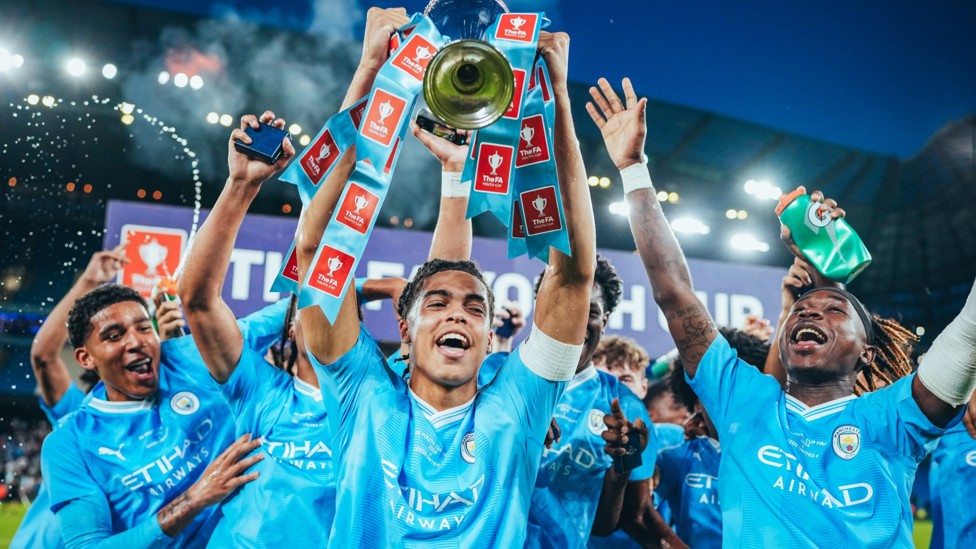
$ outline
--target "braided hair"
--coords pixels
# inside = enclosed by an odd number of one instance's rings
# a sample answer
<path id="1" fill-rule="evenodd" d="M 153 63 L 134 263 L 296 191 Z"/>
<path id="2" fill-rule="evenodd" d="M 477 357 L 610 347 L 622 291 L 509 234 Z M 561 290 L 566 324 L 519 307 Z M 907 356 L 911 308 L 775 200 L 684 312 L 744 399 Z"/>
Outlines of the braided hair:
<path id="1" fill-rule="evenodd" d="M 293 293 L 290 298 L 288 307 L 282 329 L 281 335 L 277 343 L 273 345 L 270 349 L 275 367 L 283 370 L 287 373 L 294 376 L 296 373 L 294 369 L 298 354 L 297 342 L 292 336 L 292 326 L 297 308 L 297 296 Z"/>
<path id="2" fill-rule="evenodd" d="M 918 340 L 917 336 L 894 320 L 872 315 L 871 320 L 872 335 L 876 351 L 874 360 L 861 371 L 857 378 L 855 386 L 855 394 L 860 395 L 891 384 L 898 379 L 910 374 L 913 370 L 913 362 L 910 355 L 914 345 Z"/>

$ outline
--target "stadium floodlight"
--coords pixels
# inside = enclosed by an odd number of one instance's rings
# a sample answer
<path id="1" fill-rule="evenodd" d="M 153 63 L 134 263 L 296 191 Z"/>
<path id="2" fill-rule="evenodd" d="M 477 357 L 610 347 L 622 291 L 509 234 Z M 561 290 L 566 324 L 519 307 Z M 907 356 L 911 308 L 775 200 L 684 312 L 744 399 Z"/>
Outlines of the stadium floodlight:
<path id="1" fill-rule="evenodd" d="M 189 80 L 189 84 L 192 89 L 197 90 L 202 88 L 204 84 L 202 77 L 198 75 L 192 75 Z"/>
<path id="2" fill-rule="evenodd" d="M 42 105 L 43 105 L 50 108 L 51 106 L 52 108 L 55 103 L 55 98 L 52 96 L 44 96 L 41 100 Z"/>
<path id="3" fill-rule="evenodd" d="M 305 134 L 300 137 L 299 142 L 301 146 L 306 146 L 310 143 L 311 139 L 309 135 Z"/>
<path id="4" fill-rule="evenodd" d="M 189 77 L 184 73 L 176 73 L 173 78 L 173 82 L 176 87 L 182 88 L 186 86 L 189 81 Z"/>
<path id="5" fill-rule="evenodd" d="M 76 77 L 80 77 L 84 75 L 87 69 L 85 61 L 77 57 L 72 57 L 66 63 L 66 69 L 69 75 Z"/>
<path id="6" fill-rule="evenodd" d="M 698 219 L 690 217 L 681 217 L 673 220 L 670 224 L 673 230 L 677 232 L 691 234 L 698 234 L 702 235 L 710 233 L 710 227 Z"/>
<path id="7" fill-rule="evenodd" d="M 231 115 L 227 114 L 222 114 L 219 119 L 219 123 L 227 127 L 230 127 L 233 123 L 233 118 Z"/>
<path id="8" fill-rule="evenodd" d="M 160 72 L 157 78 L 157 80 L 160 85 L 164 85 L 168 83 L 170 79 L 170 73 L 164 70 Z"/>
<path id="9" fill-rule="evenodd" d="M 613 214 L 622 216 L 626 217 L 629 213 L 629 205 L 624 201 L 618 201 L 610 204 L 609 207 L 609 211 Z"/>
<path id="10" fill-rule="evenodd" d="M 219 122 L 220 116 L 218 113 L 214 112 L 210 112 L 206 117 L 206 121 L 211 124 L 216 124 Z"/>
<path id="11" fill-rule="evenodd" d="M 732 236 L 730 240 L 730 245 L 735 249 L 743 251 L 751 251 L 768 252 L 770 248 L 769 244 L 759 240 L 752 234 L 743 233 Z"/>
<path id="12" fill-rule="evenodd" d="M 0 47 L 0 72 L 5 72 L 13 68 L 13 57 L 8 50 Z"/>
<path id="13" fill-rule="evenodd" d="M 290 125 L 288 129 L 289 133 L 293 135 L 297 135 L 301 133 L 302 129 L 300 125 L 296 123 L 294 123 Z"/>
<path id="14" fill-rule="evenodd" d="M 28 104 L 31 105 L 36 105 L 39 103 L 40 99 L 39 95 L 33 94 L 29 94 L 26 99 Z"/>
<path id="15" fill-rule="evenodd" d="M 782 195 L 782 190 L 768 181 L 764 180 L 758 181 L 750 179 L 744 185 L 745 192 L 763 199 L 776 200 Z"/>
<path id="16" fill-rule="evenodd" d="M 107 79 L 112 79 L 116 76 L 118 71 L 116 65 L 109 63 L 104 65 L 102 69 L 102 75 Z"/>

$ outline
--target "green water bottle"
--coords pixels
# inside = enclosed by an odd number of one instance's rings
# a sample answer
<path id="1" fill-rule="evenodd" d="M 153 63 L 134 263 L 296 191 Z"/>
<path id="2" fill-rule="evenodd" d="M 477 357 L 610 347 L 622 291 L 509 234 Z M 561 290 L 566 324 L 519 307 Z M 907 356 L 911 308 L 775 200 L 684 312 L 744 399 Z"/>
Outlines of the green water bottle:
<path id="1" fill-rule="evenodd" d="M 788 227 L 795 242 L 806 259 L 817 268 L 820 273 L 837 282 L 848 284 L 872 262 L 871 255 L 859 237 L 843 218 L 832 219 L 819 202 L 811 202 L 809 195 L 799 189 L 781 197 L 775 210 L 782 224 Z"/>

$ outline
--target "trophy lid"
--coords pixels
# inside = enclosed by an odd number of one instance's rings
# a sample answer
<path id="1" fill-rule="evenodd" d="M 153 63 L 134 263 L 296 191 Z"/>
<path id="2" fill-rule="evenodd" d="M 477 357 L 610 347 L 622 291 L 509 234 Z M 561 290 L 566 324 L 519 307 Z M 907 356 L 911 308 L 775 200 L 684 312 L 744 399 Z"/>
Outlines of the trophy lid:
<path id="1" fill-rule="evenodd" d="M 509 12 L 508 8 L 502 0 L 431 0 L 423 12 L 428 16 L 443 36 L 449 41 L 468 39 L 480 40 L 488 27 L 500 14 Z"/>

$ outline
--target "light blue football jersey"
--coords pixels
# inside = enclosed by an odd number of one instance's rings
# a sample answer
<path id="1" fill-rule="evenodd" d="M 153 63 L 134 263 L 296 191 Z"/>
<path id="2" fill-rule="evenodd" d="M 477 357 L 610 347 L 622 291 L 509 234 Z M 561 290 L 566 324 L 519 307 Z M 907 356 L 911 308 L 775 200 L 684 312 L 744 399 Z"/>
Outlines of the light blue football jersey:
<path id="1" fill-rule="evenodd" d="M 642 402 L 614 376 L 595 369 L 592 364 L 576 375 L 567 387 L 556 407 L 555 417 L 562 433 L 560 442 L 554 442 L 551 448 L 544 450 L 531 501 L 526 547 L 581 548 L 586 546 L 594 520 L 606 471 L 612 466 L 612 458 L 604 452 L 605 442 L 601 435 L 606 429 L 604 415 L 609 414 L 612 399 L 619 398 L 624 415 L 632 422 L 640 418 L 650 430 L 648 444 L 642 455 L 642 465 L 631 472 L 630 482 L 645 480 L 653 476 L 658 443 L 647 412 Z"/>
<path id="2" fill-rule="evenodd" d="M 332 461 L 332 442 L 321 392 L 316 388 L 268 364 L 260 354 L 245 348 L 237 368 L 222 388 L 237 416 L 236 436 L 248 433 L 261 437 L 264 459 L 252 468 L 261 474 L 256 480 L 245 485 L 221 506 L 223 516 L 213 534 L 209 547 L 326 547 L 335 511 L 335 483 Z"/>
<path id="3" fill-rule="evenodd" d="M 206 368 L 190 336 L 162 342 L 158 391 L 153 399 L 133 402 L 111 402 L 106 399 L 104 384 L 98 383 L 75 413 L 68 416 L 60 428 L 46 438 L 42 451 L 42 471 L 54 513 L 75 499 L 92 496 L 105 500 L 114 533 L 125 531 L 152 520 L 161 508 L 192 485 L 211 461 L 233 442 L 233 426 L 228 405 Z M 206 543 L 219 514 L 213 505 L 200 513 L 169 545 L 175 547 L 203 547 Z"/>
<path id="4" fill-rule="evenodd" d="M 11 549 L 25 549 L 39 547 L 55 549 L 63 546 L 57 516 L 50 510 L 50 499 L 48 491 L 42 483 L 34 500 L 26 512 L 22 521 L 10 544 Z M 48 407 L 42 399 L 38 399 L 40 407 L 45 414 L 54 430 L 58 429 L 61 420 L 80 406 L 85 397 L 84 393 L 72 383 L 62 397 L 53 407 Z"/>
<path id="5" fill-rule="evenodd" d="M 972 501 L 973 494 L 976 489 L 976 442 L 961 424 L 948 431 L 940 440 L 938 446 L 932 454 L 932 465 L 930 473 L 930 482 L 933 495 L 933 524 L 932 549 L 970 549 L 976 546 L 976 513 L 973 512 Z"/>
<path id="6" fill-rule="evenodd" d="M 660 482 L 656 490 L 668 503 L 676 524 L 675 533 L 692 548 L 720 548 L 722 544 L 722 520 L 718 492 L 718 477 L 721 452 L 718 441 L 707 437 L 698 437 L 678 446 L 664 449 L 659 454 Z"/>
<path id="7" fill-rule="evenodd" d="M 670 423 L 654 423 L 654 429 L 659 441 L 659 445 L 661 450 L 674 446 L 679 446 L 685 442 L 685 432 L 682 426 Z"/>
<path id="8" fill-rule="evenodd" d="M 439 413 L 411 393 L 401 377 L 387 367 L 385 357 L 364 327 L 356 345 L 334 364 L 325 367 L 313 359 L 320 381 L 332 432 L 337 481 L 336 514 L 329 547 L 347 548 L 386 547 L 517 547 L 523 543 L 530 496 L 543 447 L 544 438 L 557 401 L 566 383 L 550 382 L 536 375 L 521 361 L 519 349 L 511 354 L 493 379 L 471 402 Z"/>
<path id="9" fill-rule="evenodd" d="M 741 361 L 722 336 L 718 335 L 700 362 L 695 378 L 689 381 L 712 418 L 724 451 L 719 472 L 724 544 L 730 547 L 756 546 L 777 547 L 912 547 L 913 520 L 908 499 L 917 466 L 945 430 L 934 426 L 921 411 L 912 396 L 910 375 L 883 389 L 858 397 L 851 396 L 811 407 L 784 393 L 776 380 Z"/>

